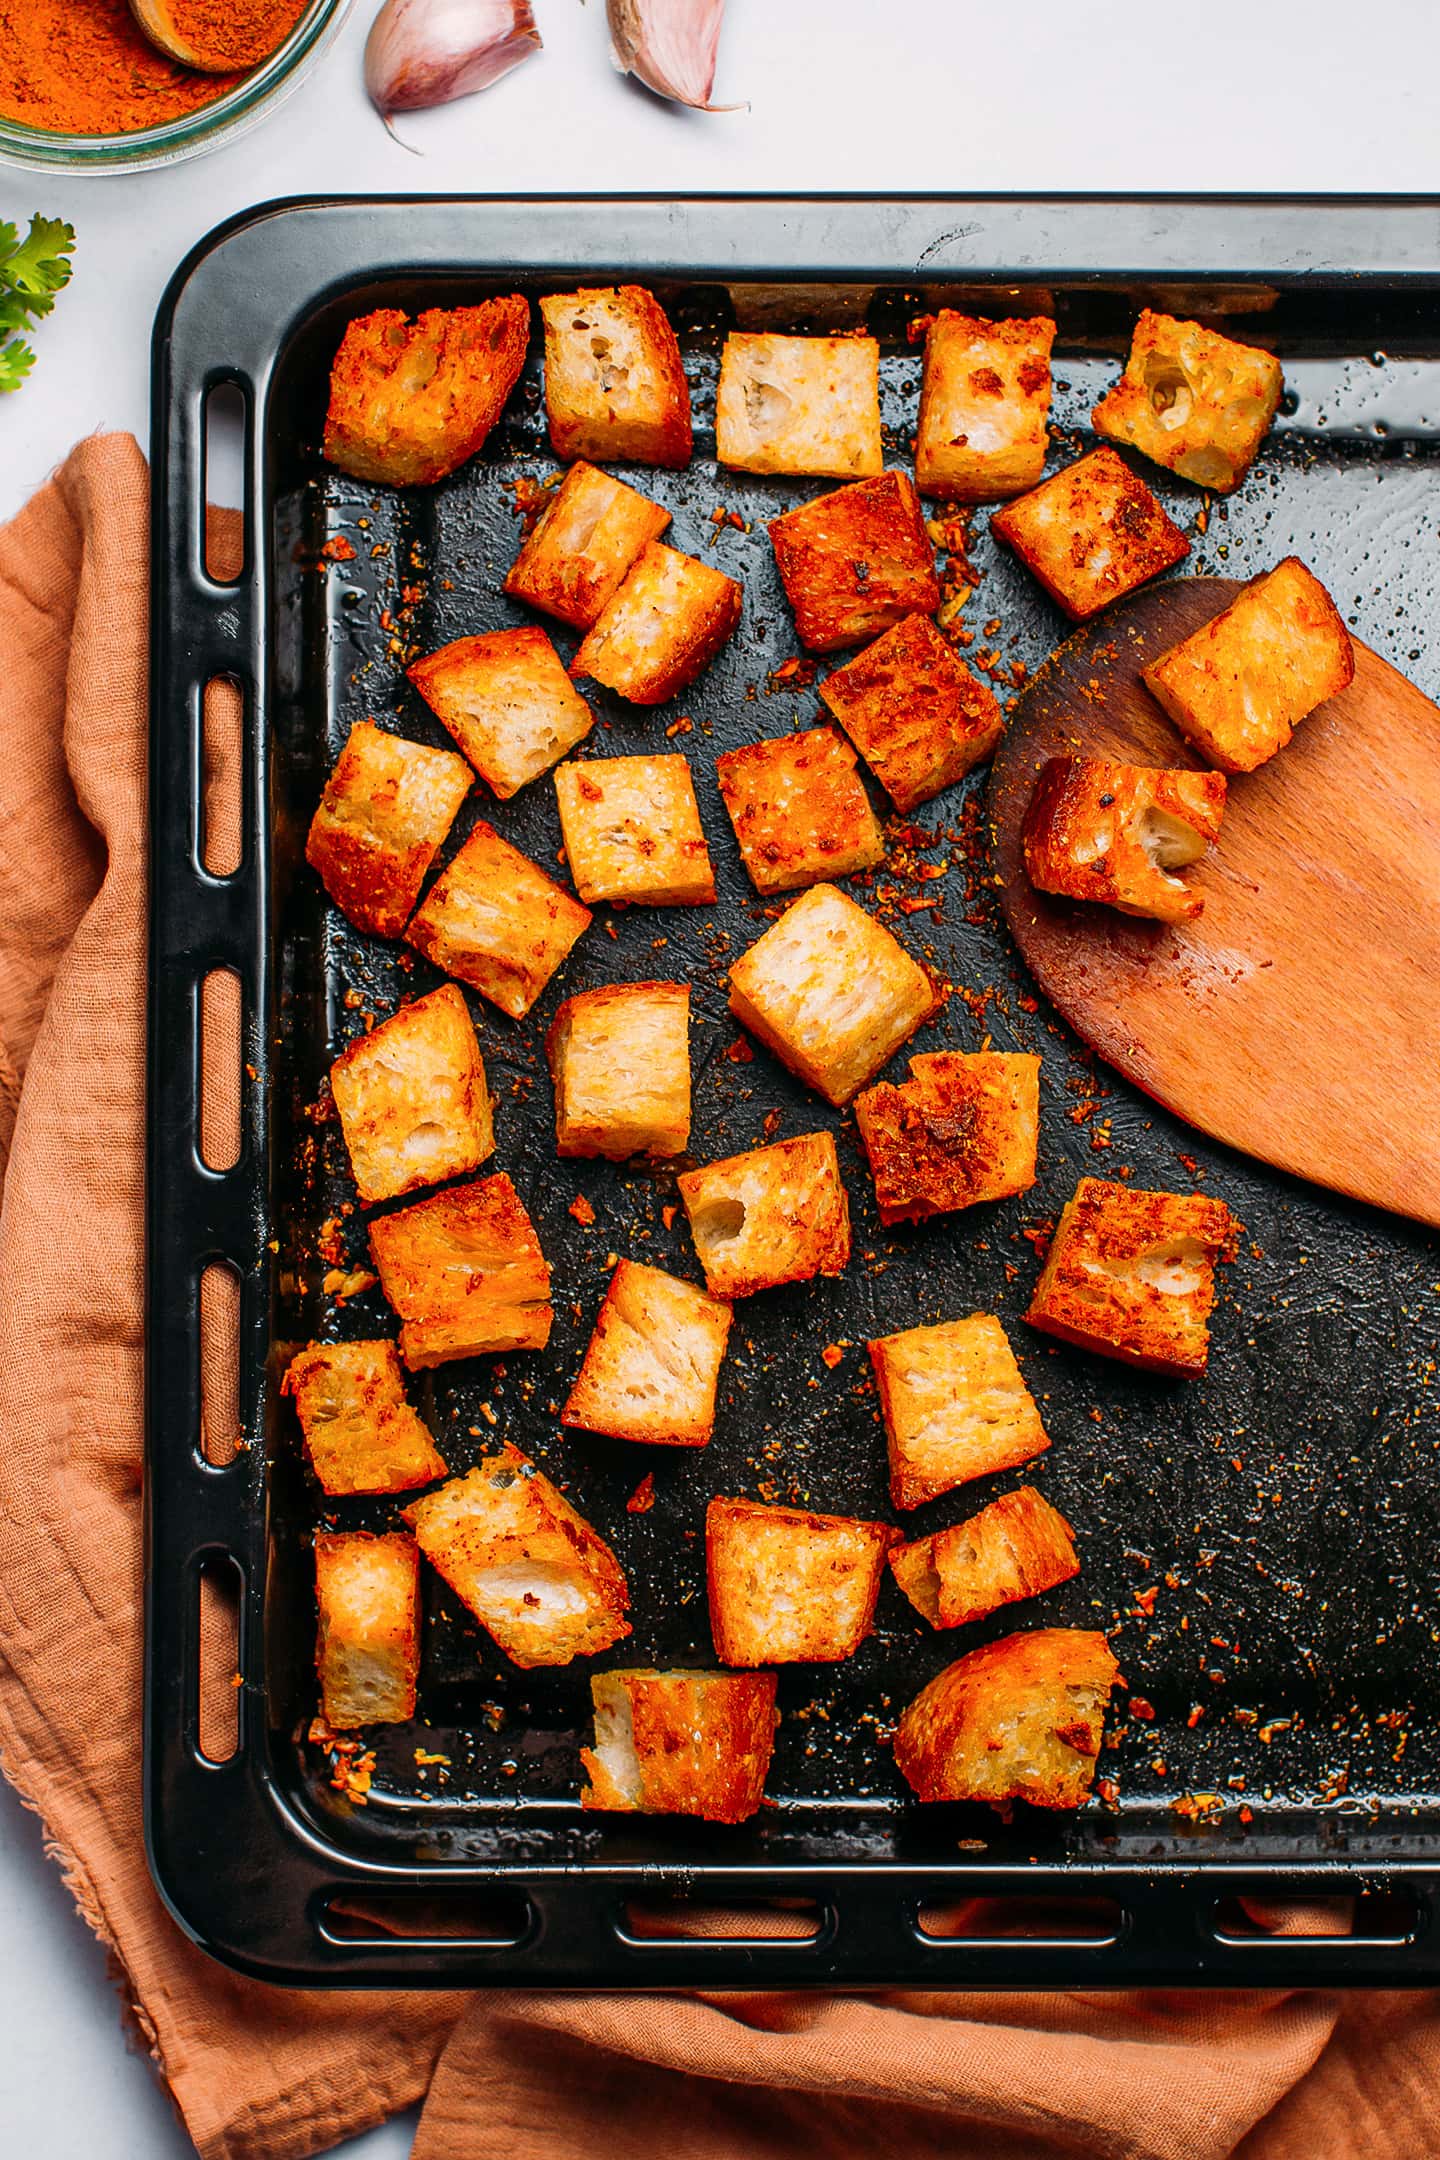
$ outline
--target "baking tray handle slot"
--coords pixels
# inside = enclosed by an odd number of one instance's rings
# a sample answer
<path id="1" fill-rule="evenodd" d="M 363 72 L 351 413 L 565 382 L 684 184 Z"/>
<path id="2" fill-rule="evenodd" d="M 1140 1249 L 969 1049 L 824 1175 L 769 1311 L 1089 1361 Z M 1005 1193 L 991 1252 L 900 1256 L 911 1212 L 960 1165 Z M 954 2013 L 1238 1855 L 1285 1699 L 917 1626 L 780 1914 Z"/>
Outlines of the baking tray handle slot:
<path id="1" fill-rule="evenodd" d="M 1056 1895 L 992 1895 L 920 1904 L 915 1915 L 916 1932 L 929 1944 L 955 1944 L 967 1949 L 1041 1950 L 1073 1947 L 1104 1949 L 1118 1944 L 1128 1932 L 1128 1914 L 1115 1898 L 1097 1895 Z"/>
<path id="2" fill-rule="evenodd" d="M 1216 1900 L 1210 1908 L 1210 1930 L 1218 1942 L 1264 1952 L 1275 1950 L 1329 1954 L 1370 1947 L 1412 1945 L 1428 1930 L 1429 1908 L 1419 1893 L 1399 1884 L 1377 1892 L 1357 1886 L 1337 1892 L 1331 1884 L 1323 1892 L 1308 1897 L 1301 1890 L 1277 1897 L 1274 1889 L 1228 1895 Z"/>
<path id="3" fill-rule="evenodd" d="M 524 1890 L 507 1885 L 471 1892 L 438 1893 L 422 1890 L 380 1888 L 329 1893 L 317 1899 L 313 1914 L 316 1931 L 323 1942 L 337 1951 L 428 1951 L 440 1954 L 472 1950 L 518 1949 L 536 1930 L 536 1913 Z"/>
<path id="4" fill-rule="evenodd" d="M 229 1552 L 214 1548 L 200 1555 L 194 1576 L 189 1719 L 191 1750 L 207 1768 L 220 1768 L 232 1761 L 242 1745 L 242 1700 L 244 1577 L 238 1564 Z"/>
<path id="5" fill-rule="evenodd" d="M 835 1933 L 835 1908 L 812 1900 L 783 1898 L 737 1901 L 733 1903 L 704 1902 L 681 1895 L 650 1895 L 625 1899 L 616 1926 L 616 1937 L 629 1948 L 647 1951 L 681 1947 L 703 1951 L 708 1945 L 719 1951 L 739 1946 L 749 1949 L 819 1947 Z"/>
<path id="6" fill-rule="evenodd" d="M 200 425 L 201 450 L 195 508 L 201 573 L 212 585 L 234 587 L 244 579 L 252 557 L 253 523 L 251 496 L 253 397 L 249 384 L 236 374 L 218 373 L 212 376 L 204 389 Z M 238 505 L 241 513 L 238 547 L 233 519 L 224 515 L 225 509 Z"/>

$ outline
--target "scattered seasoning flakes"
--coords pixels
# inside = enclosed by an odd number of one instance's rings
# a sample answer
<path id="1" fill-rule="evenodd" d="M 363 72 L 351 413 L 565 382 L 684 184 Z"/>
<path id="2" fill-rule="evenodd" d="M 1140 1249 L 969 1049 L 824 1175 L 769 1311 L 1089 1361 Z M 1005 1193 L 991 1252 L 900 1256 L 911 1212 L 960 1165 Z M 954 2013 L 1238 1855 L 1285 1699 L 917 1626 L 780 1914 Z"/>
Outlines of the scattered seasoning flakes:
<path id="1" fill-rule="evenodd" d="M 322 1279 L 322 1289 L 327 1295 L 331 1295 L 342 1301 L 367 1291 L 376 1285 L 378 1278 L 372 1271 L 362 1268 L 348 1269 L 330 1268 Z"/>
<path id="2" fill-rule="evenodd" d="M 753 1062 L 754 1053 L 752 1047 L 744 1037 L 739 1037 L 726 1048 L 723 1055 L 727 1061 L 739 1064 L 747 1064 Z"/>
<path id="3" fill-rule="evenodd" d="M 1171 1811 L 1188 1820 L 1203 1820 L 1223 1812 L 1225 1804 L 1222 1795 L 1212 1792 L 1196 1792 L 1182 1796 L 1171 1803 Z"/>
<path id="4" fill-rule="evenodd" d="M 452 1759 L 444 1753 L 428 1751 L 417 1746 L 414 1751 L 414 1760 L 417 1766 L 449 1766 Z"/>
<path id="5" fill-rule="evenodd" d="M 833 1342 L 825 1345 L 821 1353 L 822 1360 L 829 1369 L 834 1370 L 841 1362 L 845 1351 L 841 1344 Z"/>
<path id="6" fill-rule="evenodd" d="M 597 1218 L 593 1206 L 584 1194 L 577 1194 L 570 1204 L 568 1211 L 577 1223 L 585 1227 L 593 1226 Z"/>
<path id="7" fill-rule="evenodd" d="M 1156 1714 L 1152 1704 L 1145 1698 L 1138 1696 L 1132 1696 L 1129 1707 L 1132 1717 L 1144 1722 L 1153 1722 Z"/>
<path id="8" fill-rule="evenodd" d="M 648 1471 L 626 1501 L 626 1511 L 635 1514 L 646 1513 L 655 1505 L 654 1474 Z"/>

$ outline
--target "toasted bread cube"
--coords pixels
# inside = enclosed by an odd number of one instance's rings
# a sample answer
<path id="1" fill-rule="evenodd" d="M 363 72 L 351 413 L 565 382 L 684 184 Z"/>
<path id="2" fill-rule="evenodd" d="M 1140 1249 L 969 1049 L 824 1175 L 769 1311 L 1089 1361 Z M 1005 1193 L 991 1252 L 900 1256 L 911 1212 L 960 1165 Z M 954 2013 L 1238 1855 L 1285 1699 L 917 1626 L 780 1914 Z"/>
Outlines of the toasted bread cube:
<path id="1" fill-rule="evenodd" d="M 908 474 L 889 470 L 879 476 L 823 495 L 770 521 L 769 530 L 780 575 L 802 641 L 811 651 L 828 652 L 866 641 L 911 614 L 934 615 L 943 596 L 919 501 Z"/>
<path id="2" fill-rule="evenodd" d="M 1173 873 L 1198 861 L 1219 834 L 1227 785 L 1222 774 L 1152 769 L 1110 760 L 1065 756 L 1050 759 L 1042 770 L 1025 817 L 1022 837 L 1027 874 L 1036 889 L 1078 900 L 1106 903 L 1125 913 L 1175 923 L 1192 920 L 1204 910 L 1204 898 Z"/>
<path id="3" fill-rule="evenodd" d="M 1044 1629 L 1012 1635 L 972 1651 L 939 1673 L 906 1710 L 895 1735 L 895 1755 L 900 1770 L 922 1802 L 981 1801 L 1006 1809 L 1016 1799 L 1050 1809 L 1077 1808 L 1090 1791 L 1102 1736 L 1105 1708 L 1119 1668 L 1102 1633 L 1084 1630 Z"/>
<path id="4" fill-rule="evenodd" d="M 453 310 L 427 310 L 412 323 L 401 310 L 381 309 L 349 323 L 332 368 L 322 454 L 331 463 L 361 480 L 394 485 L 423 485 L 438 482 L 478 452 L 498 418 L 523 367 L 528 339 L 529 308 L 524 296 L 512 295 Z"/>
<path id="5" fill-rule="evenodd" d="M 594 718 L 545 632 L 527 626 L 455 640 L 411 666 L 407 674 L 470 762 L 500 800 L 506 800 L 553 765 L 589 733 Z"/>
<path id="6" fill-rule="evenodd" d="M 614 1271 L 579 1373 L 561 1414 L 561 1424 L 620 1439 L 659 1445 L 701 1447 L 712 1437 L 719 1372 L 731 1322 L 731 1306 L 656 1268 L 621 1259 Z"/>
<path id="7" fill-rule="evenodd" d="M 1299 559 L 1291 556 L 1250 584 L 1225 610 L 1143 670 L 1143 679 L 1176 726 L 1213 765 L 1228 773 L 1251 772 L 1287 745 L 1298 723 L 1323 702 L 1349 687 L 1355 670 L 1352 640 L 1327 591 Z"/>
<path id="8" fill-rule="evenodd" d="M 308 833 L 306 855 L 333 901 L 359 930 L 399 938 L 417 901 L 423 880 L 472 784 L 472 775 L 463 758 L 399 738 L 365 720 L 354 725 L 323 793 Z"/>
<path id="9" fill-rule="evenodd" d="M 551 444 L 559 458 L 634 462 L 671 467 L 687 465 L 693 448 L 689 391 L 674 329 L 653 294 L 641 287 L 627 286 L 546 296 L 539 301 L 545 335 L 545 392 Z"/>
<path id="10" fill-rule="evenodd" d="M 577 1656 L 595 1655 L 630 1633 L 628 1583 L 614 1552 L 557 1488 L 530 1460 L 508 1442 L 498 1454 L 404 1509 L 423 1554 L 513 1663 L 524 1669 L 568 1664 Z"/>
<path id="11" fill-rule="evenodd" d="M 671 513 L 636 490 L 582 460 L 574 464 L 523 546 L 503 586 L 507 593 L 576 628 L 589 630 L 647 544 L 659 538 L 671 523 Z"/>
<path id="12" fill-rule="evenodd" d="M 1225 1204 L 1201 1194 L 1181 1195 L 1137 1189 L 1115 1182 L 1084 1178 L 1064 1208 L 1026 1317 L 1034 1327 L 1081 1348 L 1150 1370 L 1186 1377 L 1202 1375 L 1208 1362 L 1208 1318 L 1215 1298 L 1215 1265 L 1232 1234 L 1233 1220 Z"/>
<path id="13" fill-rule="evenodd" d="M 994 514 L 990 531 L 1010 545 L 1054 600 L 1075 621 L 1084 621 L 1181 560 L 1190 546 L 1151 491 L 1114 451 L 1101 447 Z"/>
<path id="14" fill-rule="evenodd" d="M 878 341 L 868 337 L 810 337 L 737 332 L 728 334 L 722 354 L 716 406 L 716 455 L 720 464 L 759 474 L 793 474 L 855 479 L 882 472 Z"/>
<path id="15" fill-rule="evenodd" d="M 758 891 L 768 895 L 872 867 L 884 861 L 884 836 L 858 775 L 855 751 L 832 728 L 818 727 L 787 737 L 759 741 L 722 754 L 716 761 L 719 786 L 749 874 Z"/>
<path id="16" fill-rule="evenodd" d="M 588 631 L 570 667 L 573 675 L 597 681 L 629 701 L 642 705 L 660 704 L 681 693 L 716 655 L 740 622 L 743 588 L 716 568 L 653 540 L 647 544 Z"/>
<path id="17" fill-rule="evenodd" d="M 966 1319 L 906 1330 L 869 1343 L 888 1441 L 892 1503 L 899 1509 L 912 1509 L 975 1478 L 1016 1467 L 1045 1452 L 1050 1442 L 998 1319 L 978 1313 Z"/>
<path id="18" fill-rule="evenodd" d="M 666 981 L 609 985 L 569 998 L 559 1007 L 545 1042 L 555 1093 L 557 1151 L 561 1157 L 604 1157 L 617 1161 L 642 1152 L 658 1159 L 683 1153 L 688 1144 L 691 1113 L 688 985 Z"/>
<path id="19" fill-rule="evenodd" d="M 716 901 L 714 877 L 688 762 L 680 753 L 572 761 L 557 769 L 555 781 L 565 853 L 578 890 L 585 902 L 646 902 L 656 905 L 706 905 Z"/>
<path id="20" fill-rule="evenodd" d="M 1004 1605 L 1039 1595 L 1080 1573 L 1070 1524 L 1034 1487 L 1024 1486 L 993 1501 L 969 1520 L 892 1550 L 888 1560 L 899 1587 L 919 1613 L 937 1629 L 955 1628 L 985 1616 Z"/>
<path id="21" fill-rule="evenodd" d="M 352 1729 L 363 1725 L 406 1722 L 414 1716 L 419 1665 L 418 1550 L 413 1539 L 401 1531 L 378 1536 L 354 1532 L 337 1534 L 317 1533 L 315 1540 L 316 1580 L 319 1615 L 316 1656 L 323 1719 L 335 1729 Z"/>
<path id="22" fill-rule="evenodd" d="M 447 1467 L 422 1420 L 405 1399 L 399 1356 L 393 1341 L 371 1341 L 340 1343 L 311 1342 L 291 1360 L 282 1383 L 282 1393 L 293 1396 L 311 1466 L 326 1495 L 396 1492 L 415 1488 L 447 1474 Z"/>
<path id="23" fill-rule="evenodd" d="M 927 330 L 915 457 L 916 484 L 922 494 L 965 503 L 989 503 L 1014 495 L 1040 481 L 1048 445 L 1047 423 L 1052 391 L 1050 357 L 1057 325 L 1047 317 L 990 320 L 941 309 Z"/>
<path id="24" fill-rule="evenodd" d="M 523 1019 L 592 919 L 589 911 L 483 821 L 479 822 L 436 881 L 406 930 L 406 939 L 438 967 L 473 987 L 512 1018 Z"/>
<path id="25" fill-rule="evenodd" d="M 856 1098 L 856 1117 L 872 1173 L 880 1216 L 886 1226 L 1015 1196 L 1035 1183 L 1039 1122 L 1039 1056 L 988 1052 L 970 1054 L 946 1051 L 911 1058 L 909 1080 L 899 1085 L 881 1082 Z"/>
<path id="26" fill-rule="evenodd" d="M 742 955 L 730 972 L 730 1010 L 803 1081 L 836 1106 L 846 1103 L 938 1006 L 938 995 L 931 979 L 887 929 L 831 884 L 813 885 Z"/>
<path id="27" fill-rule="evenodd" d="M 709 1291 L 716 1297 L 735 1298 L 818 1275 L 837 1276 L 849 1262 L 851 1243 L 848 1204 L 832 1133 L 818 1131 L 714 1162 L 679 1176 L 678 1187 Z"/>
<path id="28" fill-rule="evenodd" d="M 1222 493 L 1234 490 L 1251 465 L 1274 418 L 1283 389 L 1282 366 L 1271 354 L 1229 339 L 1198 325 L 1144 310 L 1136 325 L 1124 376 L 1093 410 L 1092 423 L 1101 436 L 1130 445 L 1150 460 L 1203 487 Z"/>
<path id="29" fill-rule="evenodd" d="M 681 1814 L 732 1825 L 746 1820 L 760 1808 L 778 1720 L 775 1705 L 777 1682 L 774 1673 L 716 1673 L 682 1670 L 621 1669 L 591 1676 L 595 1744 L 581 1750 L 581 1762 L 591 1782 L 581 1792 L 582 1808 Z"/>
<path id="30" fill-rule="evenodd" d="M 712 1634 L 717 1657 L 726 1665 L 743 1666 L 797 1662 L 837 1662 L 852 1655 L 871 1630 L 887 1552 L 901 1536 L 891 1525 L 718 1497 L 709 1503 L 706 1520 L 706 1572 Z"/>
<path id="31" fill-rule="evenodd" d="M 529 1216 L 507 1175 L 500 1174 L 449 1190 L 370 1222 L 369 1245 L 385 1296 L 401 1319 L 400 1353 L 410 1370 L 439 1365 L 454 1359 L 521 1348 L 544 1348 L 551 1329 L 550 1274 Z"/>
<path id="32" fill-rule="evenodd" d="M 357 1038 L 331 1067 L 331 1086 L 361 1201 L 370 1204 L 474 1171 L 494 1152 L 493 1117 L 482 1058 L 463 993 L 455 984 L 448 984 L 404 1007 L 370 1033 Z"/>
<path id="33" fill-rule="evenodd" d="M 911 614 L 818 685 L 818 695 L 842 726 L 900 812 L 906 812 L 936 796 L 991 753 L 1003 734 L 1003 716 L 994 692 L 962 666 L 950 645 L 927 617 Z"/>

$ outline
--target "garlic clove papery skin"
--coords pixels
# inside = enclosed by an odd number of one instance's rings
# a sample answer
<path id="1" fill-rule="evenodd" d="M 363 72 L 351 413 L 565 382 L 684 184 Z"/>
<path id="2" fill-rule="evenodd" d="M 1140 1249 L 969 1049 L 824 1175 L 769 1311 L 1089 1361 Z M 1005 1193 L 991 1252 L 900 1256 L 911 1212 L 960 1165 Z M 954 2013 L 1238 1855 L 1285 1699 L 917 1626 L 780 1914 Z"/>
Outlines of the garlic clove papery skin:
<path id="1" fill-rule="evenodd" d="M 385 0 L 371 28 L 365 51 L 365 86 L 372 102 L 384 118 L 394 112 L 427 109 L 485 89 L 542 47 L 529 0 Z"/>
<path id="2" fill-rule="evenodd" d="M 614 65 L 623 73 L 630 73 L 661 97 L 707 112 L 739 110 L 710 103 L 725 0 L 606 0 Z"/>

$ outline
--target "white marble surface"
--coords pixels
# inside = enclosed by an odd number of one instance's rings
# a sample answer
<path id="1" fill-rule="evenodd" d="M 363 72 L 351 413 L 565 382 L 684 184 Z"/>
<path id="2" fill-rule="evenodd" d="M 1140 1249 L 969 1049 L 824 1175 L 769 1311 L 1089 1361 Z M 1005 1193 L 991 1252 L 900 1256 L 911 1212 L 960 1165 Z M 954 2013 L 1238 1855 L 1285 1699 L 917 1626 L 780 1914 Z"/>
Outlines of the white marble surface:
<path id="1" fill-rule="evenodd" d="M 260 132 L 201 162 L 136 178 L 64 181 L 0 167 L 0 216 L 66 215 L 80 234 L 76 280 L 39 336 L 40 364 L 22 394 L 0 401 L 0 518 L 14 510 L 81 433 L 107 427 L 145 432 L 150 317 L 174 264 L 214 223 L 261 199 L 303 193 L 976 190 L 1434 191 L 1440 181 L 1432 101 L 1440 23 L 1430 0 L 1318 0 L 1300 8 L 1214 0 L 1202 9 L 1032 0 L 1024 10 L 921 0 L 897 7 L 856 0 L 731 0 L 717 94 L 751 100 L 747 111 L 708 118 L 665 108 L 622 83 L 607 68 L 603 0 L 535 0 L 547 50 L 481 98 L 400 124 L 417 157 L 388 140 L 363 103 L 358 57 L 375 0 L 357 0 L 354 18 L 317 77 Z M 102 1958 L 42 1855 L 38 1827 L 6 1791 L 0 1798 L 0 2149 L 56 2160 L 167 2160 L 193 2151 L 143 2058 L 127 2049 Z M 395 2160 L 410 2149 L 411 2120 L 345 2147 L 352 2160 Z"/>

